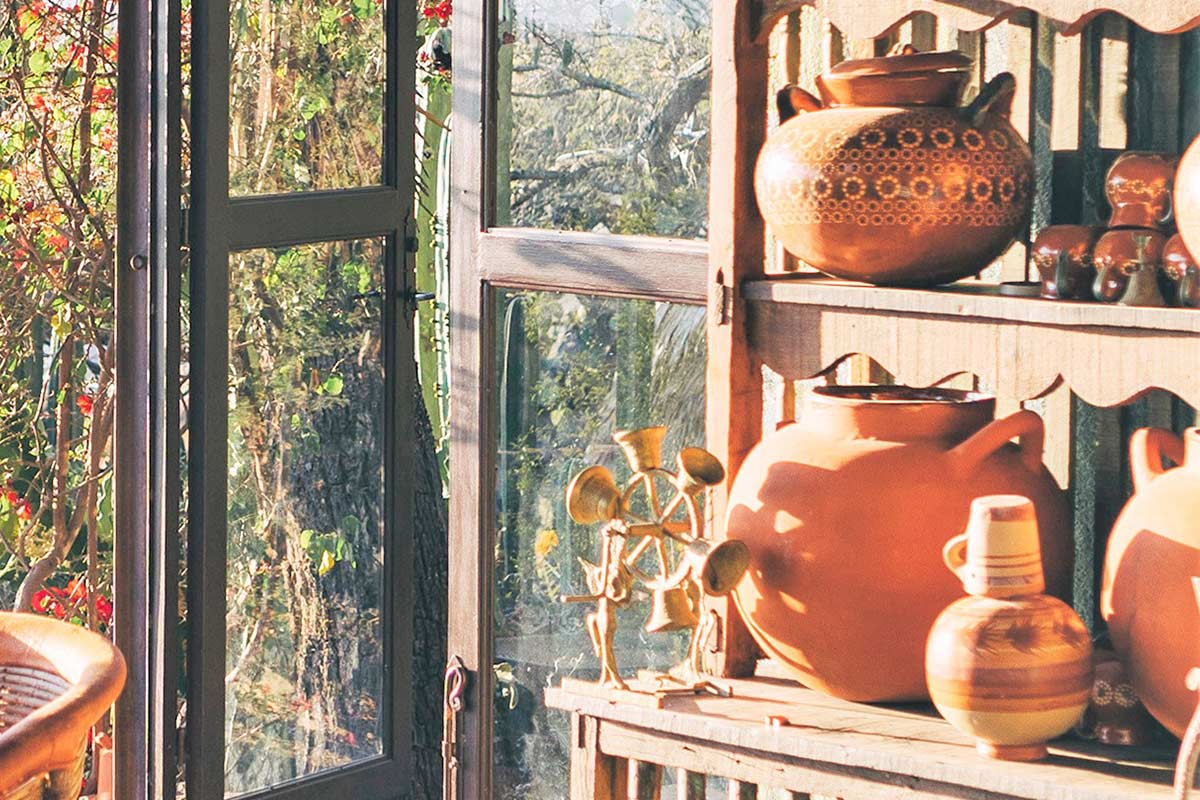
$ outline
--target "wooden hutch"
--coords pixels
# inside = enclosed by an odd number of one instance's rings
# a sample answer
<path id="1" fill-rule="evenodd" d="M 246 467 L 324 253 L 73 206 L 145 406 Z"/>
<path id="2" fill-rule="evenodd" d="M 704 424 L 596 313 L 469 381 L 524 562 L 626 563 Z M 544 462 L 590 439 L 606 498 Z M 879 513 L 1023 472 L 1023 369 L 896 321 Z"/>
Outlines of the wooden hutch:
<path id="1" fill-rule="evenodd" d="M 753 165 L 768 132 L 767 110 L 773 82 L 804 80 L 844 56 L 878 53 L 881 37 L 905 36 L 919 47 L 959 47 L 983 59 L 997 26 L 1008 27 L 1003 68 L 1016 72 L 1022 88 L 1016 115 L 1034 150 L 1037 176 L 1033 229 L 1055 222 L 1098 222 L 1103 212 L 1103 174 L 1115 151 L 1126 149 L 1182 150 L 1200 130 L 1200 40 L 1187 32 L 1200 21 L 1200 3 L 1133 0 L 814 0 L 718 0 L 713 3 L 712 165 L 710 195 L 707 418 L 709 446 L 734 471 L 763 432 L 764 367 L 781 378 L 783 406 L 795 403 L 794 381 L 821 375 L 856 353 L 857 380 L 885 377 L 926 386 L 966 373 L 1011 406 L 1032 400 L 1048 413 L 1051 467 L 1071 490 L 1076 516 L 1075 602 L 1086 621 L 1095 622 L 1095 571 L 1103 552 L 1104 511 L 1099 512 L 1095 461 L 1116 459 L 1111 475 L 1123 472 L 1121 429 L 1149 423 L 1169 425 L 1193 414 L 1181 401 L 1200 402 L 1200 314 L 1193 310 L 1058 303 L 1000 295 L 994 283 L 969 281 L 936 290 L 884 289 L 830 280 L 811 274 L 769 278 L 765 268 L 771 249 L 753 194 Z M 989 762 L 929 708 L 858 705 L 828 698 L 758 670 L 757 651 L 731 606 L 720 609 L 724 622 L 713 658 L 734 689 L 734 697 L 669 698 L 657 709 L 555 689 L 547 691 L 547 704 L 573 714 L 571 800 L 660 797 L 663 769 L 678 773 L 679 798 L 704 798 L 709 776 L 725 777 L 729 799 L 777 796 L 846 798 L 1076 798 L 1124 800 L 1170 797 L 1175 752 L 1141 752 L 1064 739 L 1041 764 Z M 1129 124 L 1115 145 L 1104 116 L 1112 109 L 1104 72 L 1118 56 L 1128 69 L 1121 97 Z M 999 268 L 1001 279 L 1027 278 L 1024 248 L 1018 245 Z M 710 521 L 723 519 L 722 489 L 712 501 Z M 1051 119 L 1066 118 L 1065 144 Z"/>

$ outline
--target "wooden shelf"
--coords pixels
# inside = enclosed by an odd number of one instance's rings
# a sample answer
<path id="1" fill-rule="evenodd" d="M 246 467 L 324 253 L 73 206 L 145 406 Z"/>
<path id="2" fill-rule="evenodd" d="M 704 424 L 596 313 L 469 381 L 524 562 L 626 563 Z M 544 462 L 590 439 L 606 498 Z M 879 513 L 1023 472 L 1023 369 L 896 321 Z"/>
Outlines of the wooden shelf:
<path id="1" fill-rule="evenodd" d="M 1175 752 L 1112 748 L 1067 738 L 1054 743 L 1048 760 L 1029 764 L 993 761 L 978 755 L 971 741 L 944 722 L 927 706 L 864 705 L 833 699 L 780 679 L 727 680 L 734 692 L 731 698 L 708 696 L 666 698 L 660 710 L 553 688 L 546 692 L 547 705 L 598 720 L 598 748 L 605 756 L 644 761 L 799 792 L 860 799 L 946 797 L 971 798 L 1024 798 L 1046 800 L 1152 800 L 1170 798 Z M 778 728 L 764 723 L 768 715 L 783 716 L 790 724 Z"/>
<path id="2" fill-rule="evenodd" d="M 883 288 L 820 277 L 799 276 L 748 282 L 741 288 L 747 304 L 749 342 L 756 356 L 775 371 L 791 379 L 813 377 L 854 353 L 867 354 L 903 382 L 926 386 L 963 372 L 974 373 L 999 395 L 1025 399 L 1042 396 L 1063 381 L 1093 405 L 1109 406 L 1127 402 L 1153 387 L 1168 390 L 1193 403 L 1200 401 L 1200 309 L 1143 308 L 1001 296 L 996 285 L 968 280 L 943 288 L 922 290 Z"/>
<path id="3" fill-rule="evenodd" d="M 759 28 L 766 31 L 782 16 L 806 6 L 813 6 L 850 38 L 872 38 L 882 35 L 917 12 L 927 12 L 937 15 L 940 20 L 961 30 L 970 31 L 982 29 L 1025 9 L 1041 14 L 1057 23 L 1065 34 L 1076 34 L 1089 21 L 1104 11 L 1114 11 L 1132 20 L 1145 29 L 1159 33 L 1178 33 L 1193 27 L 1200 21 L 1200 5 L 1192 0 L 1177 2 L 1149 2 L 1138 0 L 869 0 L 762 0 Z"/>

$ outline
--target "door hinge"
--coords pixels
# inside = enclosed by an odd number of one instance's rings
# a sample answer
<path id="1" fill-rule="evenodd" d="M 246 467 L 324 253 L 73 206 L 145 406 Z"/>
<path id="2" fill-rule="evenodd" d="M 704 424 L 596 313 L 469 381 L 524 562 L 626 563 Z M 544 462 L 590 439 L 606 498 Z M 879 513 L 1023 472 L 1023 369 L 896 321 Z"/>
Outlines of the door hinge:
<path id="1" fill-rule="evenodd" d="M 721 283 L 714 283 L 711 287 L 708 310 L 710 323 L 720 326 L 728 324 L 732 321 L 734 298 L 734 287 Z"/>
<path id="2" fill-rule="evenodd" d="M 459 723 L 465 708 L 465 696 L 469 678 L 469 672 L 461 658 L 456 655 L 450 658 L 445 672 L 444 683 L 444 710 L 442 747 L 443 765 L 443 800 L 460 800 L 458 781 L 458 776 L 461 764 L 458 753 Z"/>

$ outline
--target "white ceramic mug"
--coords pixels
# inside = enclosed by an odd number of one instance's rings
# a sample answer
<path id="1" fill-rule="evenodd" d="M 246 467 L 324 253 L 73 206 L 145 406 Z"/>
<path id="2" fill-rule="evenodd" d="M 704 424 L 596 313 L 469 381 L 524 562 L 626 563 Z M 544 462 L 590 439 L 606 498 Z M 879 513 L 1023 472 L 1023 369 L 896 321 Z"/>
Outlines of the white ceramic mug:
<path id="1" fill-rule="evenodd" d="M 1015 495 L 992 495 L 976 498 L 971 505 L 969 522 L 966 532 L 949 540 L 943 551 L 944 562 L 961 579 L 968 594 L 992 597 L 1008 597 L 1041 593 L 1045 588 L 1036 515 L 1033 503 L 1026 497 Z"/>

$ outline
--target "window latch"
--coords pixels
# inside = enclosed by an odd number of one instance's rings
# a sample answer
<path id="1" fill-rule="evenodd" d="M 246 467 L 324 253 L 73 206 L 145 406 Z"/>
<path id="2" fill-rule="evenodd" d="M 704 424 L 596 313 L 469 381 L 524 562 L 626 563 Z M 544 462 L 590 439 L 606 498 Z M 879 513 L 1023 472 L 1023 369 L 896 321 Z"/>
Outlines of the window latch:
<path id="1" fill-rule="evenodd" d="M 460 766 L 458 755 L 459 723 L 465 708 L 465 695 L 468 684 L 469 673 L 461 657 L 455 655 L 450 658 L 445 672 L 444 685 L 444 708 L 442 749 L 443 763 L 443 796 L 445 800 L 460 800 L 459 794 L 458 777 Z"/>

